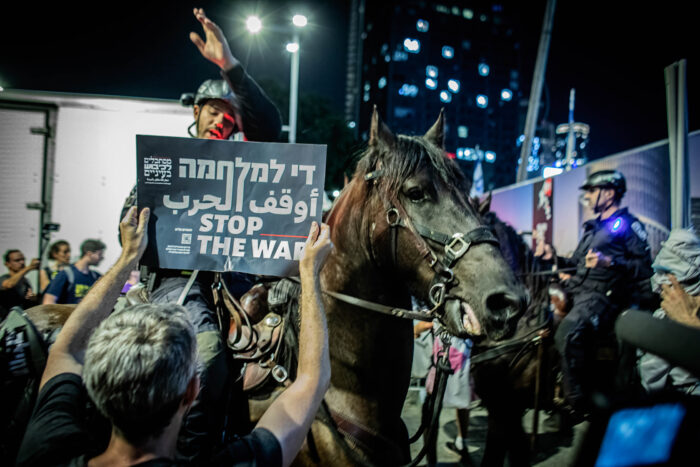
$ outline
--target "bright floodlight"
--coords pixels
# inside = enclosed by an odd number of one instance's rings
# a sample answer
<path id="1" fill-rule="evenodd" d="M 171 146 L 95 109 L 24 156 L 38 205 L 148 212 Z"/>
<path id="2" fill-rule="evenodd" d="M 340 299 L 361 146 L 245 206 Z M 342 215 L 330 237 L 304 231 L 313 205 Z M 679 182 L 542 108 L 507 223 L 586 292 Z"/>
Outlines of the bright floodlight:
<path id="1" fill-rule="evenodd" d="M 547 178 L 557 175 L 563 172 L 563 168 L 549 167 L 545 167 L 543 171 L 543 175 L 546 179 Z"/>
<path id="2" fill-rule="evenodd" d="M 426 88 L 433 90 L 437 88 L 437 82 L 435 79 L 431 78 L 426 78 L 425 84 Z"/>
<path id="3" fill-rule="evenodd" d="M 459 92 L 460 88 L 460 80 L 451 79 L 447 81 L 448 88 L 451 92 L 455 93 Z"/>
<path id="4" fill-rule="evenodd" d="M 437 67 L 432 65 L 428 65 L 427 67 L 426 65 L 426 76 L 430 78 L 437 78 L 438 76 L 438 69 Z"/>
<path id="5" fill-rule="evenodd" d="M 291 53 L 295 53 L 298 52 L 299 48 L 299 44 L 297 43 L 291 42 L 286 45 L 286 50 Z"/>
<path id="6" fill-rule="evenodd" d="M 334 190 L 333 193 L 332 192 L 334 198 L 337 198 L 339 196 L 340 192 L 339 190 Z"/>
<path id="7" fill-rule="evenodd" d="M 504 88 L 501 92 L 501 99 L 504 101 L 510 101 L 512 100 L 513 94 L 511 90 L 506 88 Z"/>
<path id="8" fill-rule="evenodd" d="M 440 92 L 440 100 L 445 103 L 447 103 L 451 102 L 452 98 L 452 95 L 448 91 L 444 90 Z"/>
<path id="9" fill-rule="evenodd" d="M 298 14 L 293 16 L 292 21 L 295 26 L 300 27 L 305 27 L 307 24 L 307 18 L 303 15 Z"/>
<path id="10" fill-rule="evenodd" d="M 246 27 L 251 33 L 255 34 L 259 32 L 262 28 L 262 23 L 258 16 L 251 16 L 247 18 L 246 23 Z"/>
<path id="11" fill-rule="evenodd" d="M 492 151 L 486 151 L 484 155 L 484 160 L 491 163 L 495 162 L 496 158 L 496 153 Z"/>
<path id="12" fill-rule="evenodd" d="M 486 108 L 488 104 L 488 97 L 482 94 L 479 94 L 476 99 L 477 105 L 478 107 L 482 108 Z"/>
<path id="13" fill-rule="evenodd" d="M 443 46 L 442 49 L 442 54 L 443 58 L 448 59 L 452 59 L 454 56 L 454 49 L 450 46 Z"/>

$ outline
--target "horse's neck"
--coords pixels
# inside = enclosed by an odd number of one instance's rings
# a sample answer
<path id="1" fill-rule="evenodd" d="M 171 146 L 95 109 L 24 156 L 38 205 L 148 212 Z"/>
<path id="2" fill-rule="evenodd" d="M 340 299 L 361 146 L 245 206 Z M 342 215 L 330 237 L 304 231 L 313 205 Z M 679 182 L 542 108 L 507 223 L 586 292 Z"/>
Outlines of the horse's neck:
<path id="1" fill-rule="evenodd" d="M 327 396 L 331 407 L 373 427 L 380 427 L 390 425 L 398 420 L 410 377 L 413 335 L 411 321 L 393 317 L 351 305 L 326 297 L 325 302 L 328 320 L 332 370 L 332 387 Z M 362 240 L 355 237 L 353 243 L 351 229 L 347 229 L 334 240 L 336 247 L 324 266 L 321 280 L 324 289 L 339 292 L 370 301 L 395 306 L 411 306 L 405 291 L 401 292 L 391 279 L 397 276 L 384 271 L 380 271 L 372 264 L 365 248 L 360 246 Z"/>

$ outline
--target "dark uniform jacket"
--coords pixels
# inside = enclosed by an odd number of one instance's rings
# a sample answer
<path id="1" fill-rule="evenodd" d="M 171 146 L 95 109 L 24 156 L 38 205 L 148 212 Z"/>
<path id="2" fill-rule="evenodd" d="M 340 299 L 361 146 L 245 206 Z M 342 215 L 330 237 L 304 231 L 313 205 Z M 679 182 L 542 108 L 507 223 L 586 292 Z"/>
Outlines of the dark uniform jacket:
<path id="1" fill-rule="evenodd" d="M 647 234 L 642 223 L 624 207 L 605 220 L 600 220 L 600 216 L 583 223 L 583 235 L 571 258 L 557 257 L 557 265 L 561 268 L 576 268 L 576 272 L 567 283 L 567 289 L 575 294 L 587 291 L 608 292 L 615 297 L 622 297 L 639 287 L 648 287 L 648 280 L 652 275 L 650 250 L 647 241 Z M 589 250 L 597 251 L 611 258 L 613 263 L 607 268 L 585 268 L 585 257 Z"/>

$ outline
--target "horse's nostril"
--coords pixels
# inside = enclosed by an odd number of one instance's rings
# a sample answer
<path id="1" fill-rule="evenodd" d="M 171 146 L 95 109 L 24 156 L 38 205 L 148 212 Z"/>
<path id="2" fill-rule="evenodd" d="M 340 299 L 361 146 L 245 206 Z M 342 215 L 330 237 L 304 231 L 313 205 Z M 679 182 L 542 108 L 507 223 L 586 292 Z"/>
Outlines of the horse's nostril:
<path id="1" fill-rule="evenodd" d="M 499 321 L 505 322 L 515 318 L 520 314 L 521 308 L 521 301 L 517 295 L 500 292 L 498 293 L 494 293 L 488 296 L 485 302 L 486 308 L 491 317 Z"/>

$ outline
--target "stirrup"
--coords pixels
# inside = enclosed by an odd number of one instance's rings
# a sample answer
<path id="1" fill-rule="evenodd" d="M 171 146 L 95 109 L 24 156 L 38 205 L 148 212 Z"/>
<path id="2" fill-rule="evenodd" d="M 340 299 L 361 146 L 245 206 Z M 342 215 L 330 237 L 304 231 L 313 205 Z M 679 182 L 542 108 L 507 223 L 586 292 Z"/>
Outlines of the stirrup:
<path id="1" fill-rule="evenodd" d="M 150 303 L 150 297 L 147 288 L 144 284 L 140 283 L 131 287 L 125 296 L 128 305 L 131 306 L 142 304 Z"/>

